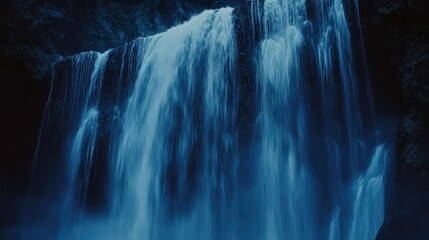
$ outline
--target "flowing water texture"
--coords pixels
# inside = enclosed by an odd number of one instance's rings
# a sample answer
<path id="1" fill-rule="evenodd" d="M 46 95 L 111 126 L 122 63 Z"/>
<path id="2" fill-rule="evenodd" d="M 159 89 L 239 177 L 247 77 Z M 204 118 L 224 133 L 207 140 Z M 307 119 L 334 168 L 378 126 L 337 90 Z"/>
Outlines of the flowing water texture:
<path id="1" fill-rule="evenodd" d="M 39 162 L 41 170 L 55 172 L 56 183 L 46 182 L 53 177 L 40 177 L 49 190 L 34 191 L 57 203 L 52 218 L 56 229 L 47 239 L 342 239 L 374 239 L 384 219 L 384 188 L 388 157 L 386 149 L 373 134 L 370 98 L 365 92 L 367 81 L 356 77 L 350 36 L 341 1 L 266 0 L 263 4 L 255 0 L 251 8 L 252 34 L 260 33 L 262 40 L 255 43 L 253 67 L 255 78 L 253 117 L 245 118 L 240 110 L 244 92 L 240 76 L 239 52 L 235 33 L 233 8 L 207 10 L 183 24 L 155 36 L 138 39 L 122 48 L 101 53 L 87 52 L 67 59 L 57 66 L 42 133 L 38 159 L 52 159 Z M 240 129 L 242 119 L 250 121 L 249 129 Z M 242 132 L 250 132 L 251 140 L 242 141 Z"/>
<path id="2" fill-rule="evenodd" d="M 312 1 L 310 5 L 313 12 L 309 11 L 309 3 L 302 1 L 288 1 L 266 0 L 264 6 L 264 14 L 262 18 L 264 29 L 264 37 L 258 50 L 257 73 L 259 114 L 258 127 L 260 138 L 258 142 L 261 174 L 260 186 L 261 196 L 266 196 L 263 205 L 261 223 L 265 225 L 263 238 L 268 239 L 282 239 L 285 235 L 295 239 L 326 239 L 355 239 L 374 239 L 383 220 L 383 204 L 385 157 L 381 152 L 385 151 L 381 146 L 370 156 L 373 146 L 365 139 L 373 136 L 365 136 L 365 115 L 371 115 L 370 107 L 362 106 L 368 100 L 361 97 L 358 92 L 365 90 L 355 77 L 350 36 L 341 1 Z M 330 221 L 329 228 L 324 224 Z"/>

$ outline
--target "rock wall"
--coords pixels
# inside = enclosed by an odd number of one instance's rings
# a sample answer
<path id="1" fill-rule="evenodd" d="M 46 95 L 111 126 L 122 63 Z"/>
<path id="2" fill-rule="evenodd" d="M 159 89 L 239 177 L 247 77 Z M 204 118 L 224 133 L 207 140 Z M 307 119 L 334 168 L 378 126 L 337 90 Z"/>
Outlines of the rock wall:
<path id="1" fill-rule="evenodd" d="M 360 1 L 367 47 L 367 53 L 372 73 L 372 79 L 375 93 L 379 95 L 379 114 L 395 122 L 392 126 L 397 125 L 396 144 L 396 159 L 390 187 L 390 192 L 386 198 L 387 204 L 386 219 L 377 239 L 429 239 L 429 223 L 427 219 L 429 212 L 429 140 L 429 5 L 426 0 L 373 0 L 371 1 Z"/>

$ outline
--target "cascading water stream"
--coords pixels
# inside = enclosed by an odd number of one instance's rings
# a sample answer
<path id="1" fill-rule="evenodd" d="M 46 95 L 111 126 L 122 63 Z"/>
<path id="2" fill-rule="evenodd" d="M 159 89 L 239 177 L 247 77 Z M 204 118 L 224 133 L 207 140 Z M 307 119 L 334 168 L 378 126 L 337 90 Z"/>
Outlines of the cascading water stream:
<path id="1" fill-rule="evenodd" d="M 239 129 L 241 99 L 244 93 L 240 81 L 239 48 L 235 33 L 233 8 L 207 10 L 183 24 L 155 36 L 138 39 L 122 48 L 110 50 L 102 54 L 93 52 L 78 54 L 57 67 L 54 79 L 53 94 L 50 98 L 40 144 L 40 156 L 55 155 L 58 184 L 49 186 L 62 196 L 55 199 L 61 209 L 55 221 L 59 221 L 54 239 L 331 239 L 374 239 L 383 221 L 385 172 L 388 156 L 384 145 L 376 146 L 374 130 L 363 121 L 373 114 L 362 104 L 369 102 L 370 96 L 363 96 L 367 83 L 356 78 L 350 36 L 341 0 L 317 1 L 266 0 L 253 2 L 251 10 L 252 35 L 261 34 L 254 50 L 255 99 L 253 129 Z M 243 145 L 239 137 L 241 131 L 251 131 L 254 138 Z M 251 180 L 244 184 L 239 179 L 252 174 Z M 39 164 L 51 164 L 46 160 Z"/>
<path id="2" fill-rule="evenodd" d="M 287 236 L 293 239 L 374 239 L 383 220 L 383 214 L 380 210 L 369 212 L 359 208 L 365 205 L 369 210 L 373 204 L 383 209 L 384 170 L 386 157 L 382 146 L 378 147 L 372 159 L 368 159 L 373 147 L 366 145 L 363 120 L 366 109 L 359 105 L 369 100 L 359 98 L 359 91 L 365 91 L 359 85 L 354 73 L 350 36 L 341 1 L 293 1 L 267 0 L 264 4 L 264 14 L 262 18 L 264 29 L 264 36 L 258 50 L 258 66 L 257 75 L 259 112 L 258 127 L 260 138 L 259 146 L 261 175 L 260 185 L 261 193 L 266 199 L 261 210 L 263 216 L 261 224 L 265 224 L 263 239 L 281 239 Z M 309 17 L 308 4 L 312 6 L 313 16 Z M 368 225 L 365 221 L 371 221 L 373 225 Z M 370 164 L 368 171 L 363 170 Z"/>
<path id="3" fill-rule="evenodd" d="M 146 39 L 143 45 L 143 61 L 123 119 L 123 130 L 117 156 L 117 162 L 121 167 L 115 176 L 125 180 L 124 215 L 131 227 L 131 238 L 180 238 L 187 239 L 195 234 L 202 236 L 217 234 L 212 228 L 214 216 L 222 213 L 223 206 L 217 201 L 224 201 L 233 182 L 229 180 L 233 172 L 235 161 L 234 143 L 235 139 L 234 123 L 236 86 L 234 81 L 235 45 L 231 15 L 232 9 L 222 9 L 218 11 L 207 11 L 192 19 L 187 23 L 156 36 Z M 168 220 L 169 212 L 186 211 L 190 204 L 199 211 L 192 210 L 188 219 L 181 219 L 177 224 L 172 221 L 170 231 L 174 233 L 164 233 L 165 229 L 157 228 Z M 220 213 L 214 212 L 211 208 L 218 205 Z"/>

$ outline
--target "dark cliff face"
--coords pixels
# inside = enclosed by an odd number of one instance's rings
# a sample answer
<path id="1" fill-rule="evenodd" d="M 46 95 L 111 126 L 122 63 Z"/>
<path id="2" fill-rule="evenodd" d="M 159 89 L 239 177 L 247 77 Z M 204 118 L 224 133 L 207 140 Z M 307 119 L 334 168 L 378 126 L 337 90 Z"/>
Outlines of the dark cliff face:
<path id="1" fill-rule="evenodd" d="M 0 73 L 1 113 L 0 136 L 1 141 L 0 162 L 0 208 L 2 212 L 0 219 L 0 226 L 10 224 L 19 218 L 15 214 L 20 204 L 20 199 L 12 199 L 12 196 L 22 195 L 24 187 L 27 183 L 30 175 L 35 146 L 47 96 L 49 92 L 48 81 L 42 84 L 40 80 L 47 76 L 50 69 L 50 63 L 56 61 L 57 57 L 50 53 L 54 47 L 51 43 L 45 41 L 45 37 L 36 31 L 50 36 L 50 32 L 35 25 L 46 24 L 48 30 L 55 18 L 50 15 L 40 19 L 38 23 L 34 17 L 37 12 L 24 11 L 21 7 L 26 7 L 30 2 L 18 1 L 8 2 L 3 0 L 0 4 Z"/>
<path id="2" fill-rule="evenodd" d="M 32 1 L 15 1 L 11 2 L 1 1 L 0 6 L 0 14 L 2 18 L 0 24 L 0 48 L 2 54 L 21 61 L 26 64 L 33 77 L 40 78 L 49 73 L 53 62 L 58 60 L 58 55 L 67 56 L 86 51 L 104 51 L 111 48 L 122 46 L 138 37 L 156 34 L 182 22 L 205 9 L 230 5 L 235 6 L 239 2 L 234 0 L 207 0 L 203 1 L 187 0 L 152 0 L 148 1 L 128 0 L 117 1 L 105 0 L 83 1 L 85 0 L 63 1 L 46 0 L 48 1 L 30 0 Z"/>
<path id="3" fill-rule="evenodd" d="M 377 239 L 429 239 L 429 223 L 427 219 L 429 212 L 428 202 L 429 202 L 429 46 L 429 6 L 427 1 L 421 0 L 375 0 L 373 1 L 360 1 L 367 46 L 367 52 L 375 94 L 379 94 L 379 110 L 392 119 L 398 119 L 393 123 L 398 125 L 396 137 L 396 159 L 389 193 L 386 197 L 386 219 Z"/>

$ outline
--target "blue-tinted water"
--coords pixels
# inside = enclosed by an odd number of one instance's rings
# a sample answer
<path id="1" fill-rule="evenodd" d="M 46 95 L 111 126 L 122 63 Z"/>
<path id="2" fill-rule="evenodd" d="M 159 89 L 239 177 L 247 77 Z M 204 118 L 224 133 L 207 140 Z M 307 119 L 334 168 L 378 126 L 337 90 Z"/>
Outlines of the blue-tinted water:
<path id="1" fill-rule="evenodd" d="M 187 22 L 155 36 L 138 39 L 119 50 L 111 50 L 101 54 L 93 52 L 78 54 L 67 61 L 65 69 L 59 66 L 54 77 L 54 86 L 42 135 L 40 157 L 55 162 L 55 172 L 43 179 L 50 181 L 48 199 L 53 199 L 51 233 L 45 233 L 44 239 L 357 239 L 374 239 L 384 219 L 384 187 L 388 156 L 384 146 L 380 145 L 368 120 L 372 118 L 370 96 L 365 95 L 366 79 L 357 79 L 351 40 L 341 0 L 313 1 L 311 17 L 305 1 L 266 0 L 261 10 L 253 4 L 251 24 L 262 35 L 252 54 L 255 79 L 254 100 L 254 118 L 249 119 L 251 129 L 239 129 L 240 100 L 244 93 L 240 81 L 237 45 L 232 8 L 205 11 Z M 250 131 L 251 139 L 244 141 L 239 137 L 240 131 Z M 35 235 L 27 230 L 28 239 Z M 50 150 L 49 142 L 55 142 Z"/>

